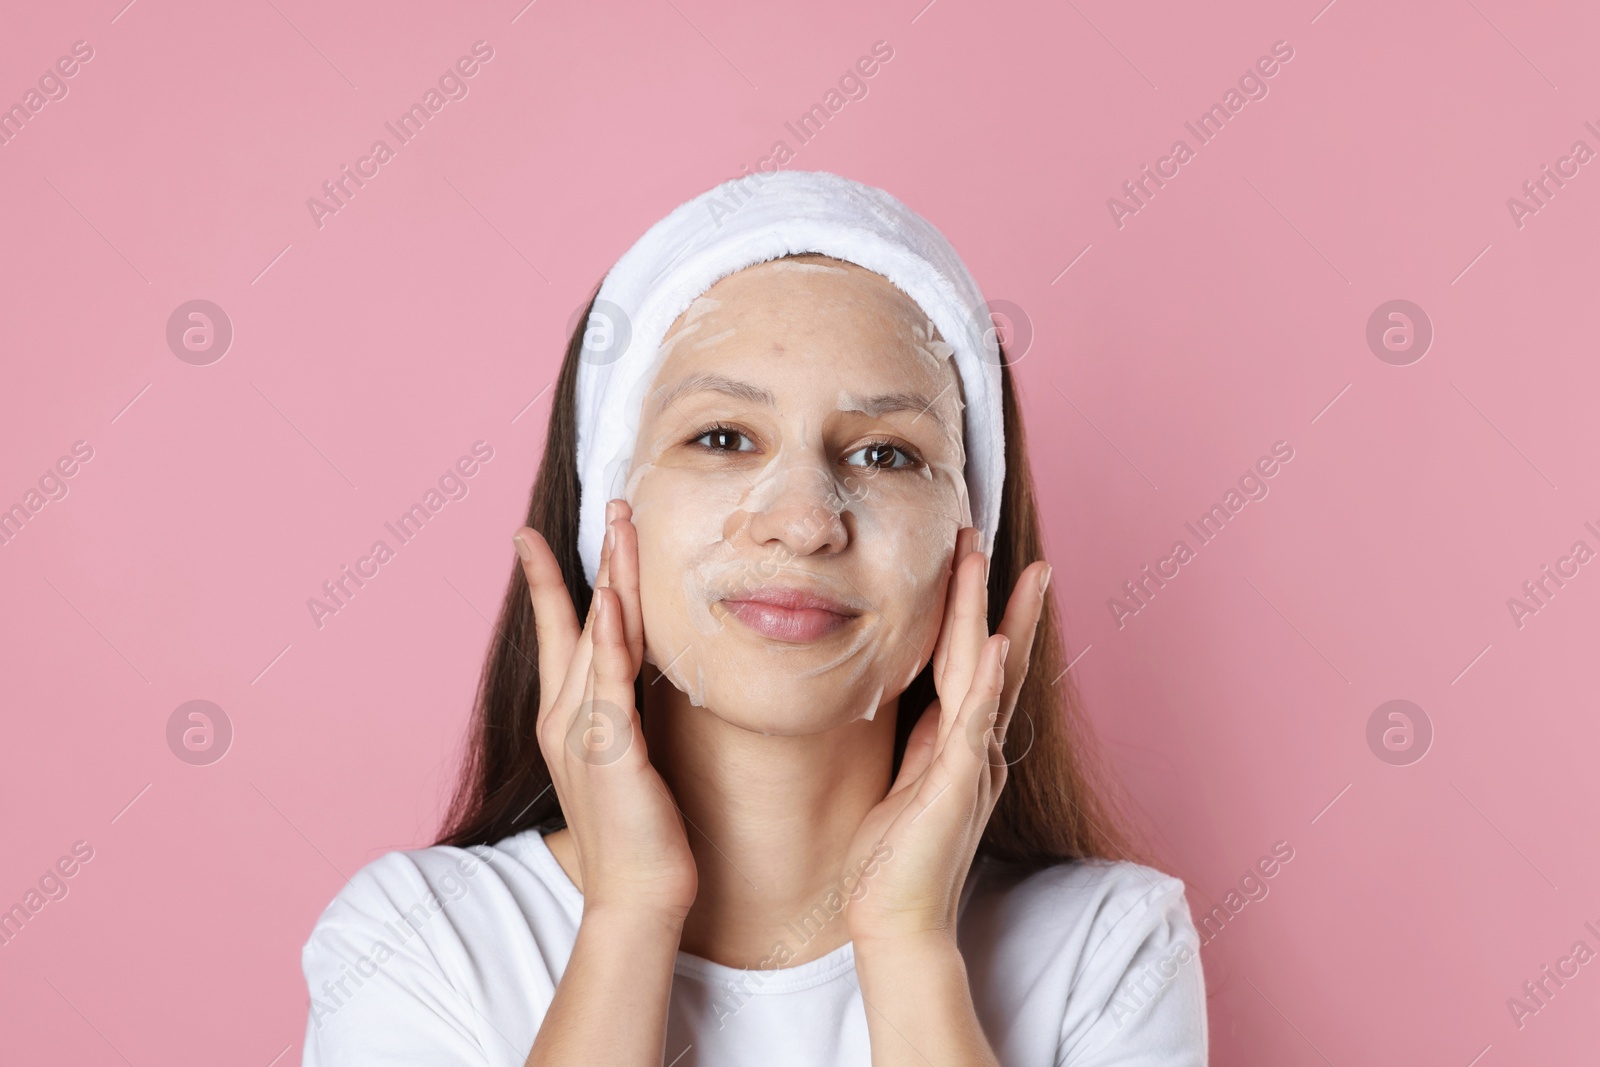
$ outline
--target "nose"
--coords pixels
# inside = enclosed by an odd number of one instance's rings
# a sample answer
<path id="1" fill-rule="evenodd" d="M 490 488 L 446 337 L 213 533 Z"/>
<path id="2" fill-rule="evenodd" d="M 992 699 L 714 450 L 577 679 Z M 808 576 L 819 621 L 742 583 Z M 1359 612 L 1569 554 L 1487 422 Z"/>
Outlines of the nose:
<path id="1" fill-rule="evenodd" d="M 795 557 L 837 554 L 849 544 L 849 534 L 842 514 L 846 502 L 839 492 L 830 472 L 814 465 L 795 465 L 775 472 L 766 483 L 757 485 L 748 496 L 743 509 L 731 515 L 723 536 L 731 542 L 742 536 L 758 547 L 783 550 Z"/>

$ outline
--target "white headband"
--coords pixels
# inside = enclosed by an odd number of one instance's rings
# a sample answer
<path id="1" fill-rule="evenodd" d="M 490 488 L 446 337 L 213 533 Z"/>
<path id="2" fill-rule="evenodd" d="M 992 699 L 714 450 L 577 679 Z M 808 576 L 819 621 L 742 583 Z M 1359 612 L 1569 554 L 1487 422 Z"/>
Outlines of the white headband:
<path id="1" fill-rule="evenodd" d="M 746 267 L 794 253 L 815 252 L 858 265 L 885 277 L 919 306 L 951 347 L 964 394 L 965 475 L 974 523 L 987 551 L 997 530 L 1004 473 L 1004 439 L 999 352 L 995 330 L 980 289 L 947 239 L 931 224 L 885 191 L 825 172 L 781 171 L 730 180 L 684 203 L 654 225 L 612 266 L 599 289 L 586 329 L 577 380 L 577 465 L 580 482 L 579 549 L 589 583 L 596 581 L 603 541 L 605 505 L 624 494 L 643 402 L 663 358 L 659 346 L 672 322 L 718 280 Z"/>

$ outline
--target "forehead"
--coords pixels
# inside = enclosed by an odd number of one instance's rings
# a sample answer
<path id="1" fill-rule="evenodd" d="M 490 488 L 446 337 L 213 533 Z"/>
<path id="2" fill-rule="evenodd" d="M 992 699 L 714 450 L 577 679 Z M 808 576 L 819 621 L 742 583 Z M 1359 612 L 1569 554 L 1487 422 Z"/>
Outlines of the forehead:
<path id="1" fill-rule="evenodd" d="M 668 386 L 690 375 L 717 374 L 791 395 L 921 393 L 954 411 L 959 405 L 959 387 L 949 348 L 917 304 L 884 277 L 861 266 L 817 254 L 760 263 L 722 278 L 696 300 L 670 327 L 662 346 L 669 351 L 656 376 L 656 386 Z"/>

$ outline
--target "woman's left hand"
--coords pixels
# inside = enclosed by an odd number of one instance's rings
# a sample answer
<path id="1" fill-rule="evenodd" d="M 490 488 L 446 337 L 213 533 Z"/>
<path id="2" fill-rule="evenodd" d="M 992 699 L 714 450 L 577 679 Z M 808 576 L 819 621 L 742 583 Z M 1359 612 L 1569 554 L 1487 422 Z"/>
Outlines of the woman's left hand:
<path id="1" fill-rule="evenodd" d="M 847 852 L 847 884 L 864 883 L 863 894 L 849 903 L 845 914 L 852 939 L 858 943 L 934 935 L 954 940 L 958 899 L 984 830 L 1008 774 L 1002 744 L 1027 668 L 1051 568 L 1041 560 L 1030 565 L 1017 580 L 998 631 L 990 636 L 987 617 L 987 556 L 973 549 L 977 531 L 967 527 L 958 536 L 943 618 L 932 661 L 937 698 L 923 713 L 909 737 L 900 770 L 887 796 L 866 815 Z"/>

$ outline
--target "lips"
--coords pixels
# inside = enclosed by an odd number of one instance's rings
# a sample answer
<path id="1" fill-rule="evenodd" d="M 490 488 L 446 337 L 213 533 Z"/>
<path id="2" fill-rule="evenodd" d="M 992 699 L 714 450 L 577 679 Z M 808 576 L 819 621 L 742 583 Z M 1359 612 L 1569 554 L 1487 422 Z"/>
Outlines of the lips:
<path id="1" fill-rule="evenodd" d="M 797 643 L 808 643 L 820 640 L 846 626 L 861 614 L 858 610 L 822 595 L 795 588 L 769 587 L 720 600 L 721 605 L 746 627 L 769 639 Z"/>

